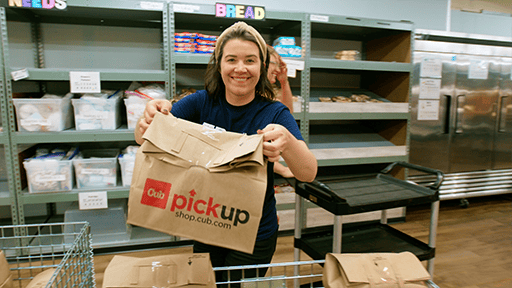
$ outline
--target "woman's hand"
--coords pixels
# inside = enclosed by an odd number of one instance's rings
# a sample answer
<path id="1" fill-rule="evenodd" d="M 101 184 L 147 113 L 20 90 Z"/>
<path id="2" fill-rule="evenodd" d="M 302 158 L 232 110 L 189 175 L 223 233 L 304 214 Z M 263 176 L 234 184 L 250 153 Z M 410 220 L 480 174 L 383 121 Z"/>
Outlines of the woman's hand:
<path id="1" fill-rule="evenodd" d="M 279 71 L 276 77 L 279 82 L 280 82 L 282 86 L 283 84 L 288 82 L 287 70 L 287 66 L 286 64 L 280 56 L 279 59 L 279 67 L 278 71 Z"/>
<path id="2" fill-rule="evenodd" d="M 277 162 L 279 161 L 287 146 L 289 137 L 293 135 L 284 127 L 280 125 L 276 124 L 269 124 L 262 130 L 257 130 L 258 134 L 263 134 L 263 154 L 267 157 L 270 162 Z"/>
<path id="3" fill-rule="evenodd" d="M 143 117 L 139 120 L 135 129 L 135 140 L 140 146 L 144 140 L 141 138 L 153 120 L 156 113 L 160 112 L 167 115 L 171 109 L 172 105 L 170 101 L 165 99 L 155 99 L 157 100 L 152 100 L 147 103 L 144 112 Z"/>

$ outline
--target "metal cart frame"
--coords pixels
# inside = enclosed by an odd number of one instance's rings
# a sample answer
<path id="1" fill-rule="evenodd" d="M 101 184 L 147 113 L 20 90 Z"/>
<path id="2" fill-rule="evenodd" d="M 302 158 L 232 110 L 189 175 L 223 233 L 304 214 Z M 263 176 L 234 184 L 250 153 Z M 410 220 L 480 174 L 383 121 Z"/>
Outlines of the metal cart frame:
<path id="1" fill-rule="evenodd" d="M 233 281 L 229 280 L 225 282 L 218 282 L 215 284 L 230 287 L 235 284 L 243 288 L 263 288 L 300 287 L 306 288 L 319 287 L 324 287 L 317 284 L 322 282 L 323 265 L 326 260 L 316 260 L 312 261 L 302 261 L 266 264 L 223 267 L 212 268 L 216 271 L 228 271 L 241 270 L 243 275 L 245 269 L 261 269 L 266 268 L 268 269 L 265 277 L 249 278 Z M 429 280 L 427 283 L 431 288 L 440 288 L 435 283 Z"/>
<path id="2" fill-rule="evenodd" d="M 91 242 L 90 225 L 86 222 L 65 223 L 22 225 L 0 226 L 0 249 L 3 250 L 9 264 L 15 287 L 24 287 L 38 274 L 45 270 L 52 268 L 56 269 L 48 283 L 45 287 L 82 287 L 87 288 L 96 287 Z"/>

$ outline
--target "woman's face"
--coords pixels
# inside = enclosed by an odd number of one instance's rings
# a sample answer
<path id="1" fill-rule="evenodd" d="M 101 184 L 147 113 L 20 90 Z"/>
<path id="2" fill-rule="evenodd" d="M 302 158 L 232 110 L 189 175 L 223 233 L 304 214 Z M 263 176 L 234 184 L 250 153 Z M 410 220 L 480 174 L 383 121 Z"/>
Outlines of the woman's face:
<path id="1" fill-rule="evenodd" d="M 250 41 L 236 39 L 232 39 L 225 44 L 221 61 L 221 76 L 226 88 L 226 98 L 231 105 L 243 105 L 252 101 L 255 96 L 255 89 L 260 77 L 260 71 L 261 61 L 259 57 L 259 49 L 257 45 Z"/>
<path id="2" fill-rule="evenodd" d="M 277 83 L 276 82 L 277 77 L 279 70 L 279 60 L 276 55 L 272 54 L 270 57 L 269 67 L 268 69 L 267 76 L 271 84 Z"/>

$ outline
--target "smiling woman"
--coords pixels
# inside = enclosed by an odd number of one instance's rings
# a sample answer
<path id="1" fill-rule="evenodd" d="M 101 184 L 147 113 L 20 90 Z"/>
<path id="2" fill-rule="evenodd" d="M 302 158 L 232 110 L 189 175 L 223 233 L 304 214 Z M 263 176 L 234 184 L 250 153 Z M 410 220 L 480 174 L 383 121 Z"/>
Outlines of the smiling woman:
<path id="1" fill-rule="evenodd" d="M 209 253 L 214 267 L 259 264 L 266 264 L 271 262 L 276 247 L 278 224 L 273 184 L 274 180 L 273 166 L 282 158 L 299 181 L 312 182 L 316 176 L 317 168 L 316 159 L 306 145 L 294 118 L 286 106 L 275 100 L 275 95 L 267 75 L 269 57 L 266 43 L 257 30 L 243 22 L 238 22 L 228 28 L 219 36 L 215 50 L 210 59 L 205 76 L 205 89 L 185 97 L 173 105 L 167 100 L 153 100 L 148 103 L 144 112 L 144 117 L 139 121 L 135 130 L 135 139 L 140 145 L 144 141 L 142 136 L 153 120 L 156 113 L 172 114 L 176 117 L 201 124 L 208 123 L 232 132 L 263 135 L 263 154 L 268 160 L 266 179 L 260 179 L 266 183 L 265 197 L 255 245 L 252 254 L 214 246 L 198 242 L 194 242 L 194 253 Z M 245 271 L 245 277 L 265 276 L 265 268 L 257 271 Z M 217 274 L 217 281 L 225 280 L 227 275 Z M 231 274 L 231 280 L 236 280 L 236 275 Z M 244 197 L 240 197 L 239 201 L 244 201 Z"/>
<path id="2" fill-rule="evenodd" d="M 247 104 L 255 98 L 255 88 L 260 76 L 260 70 L 261 62 L 259 56 L 259 50 L 257 45 L 252 42 L 236 39 L 228 42 L 224 47 L 224 54 L 221 60 L 221 76 L 226 88 L 226 100 L 231 104 L 235 106 L 239 106 Z"/>

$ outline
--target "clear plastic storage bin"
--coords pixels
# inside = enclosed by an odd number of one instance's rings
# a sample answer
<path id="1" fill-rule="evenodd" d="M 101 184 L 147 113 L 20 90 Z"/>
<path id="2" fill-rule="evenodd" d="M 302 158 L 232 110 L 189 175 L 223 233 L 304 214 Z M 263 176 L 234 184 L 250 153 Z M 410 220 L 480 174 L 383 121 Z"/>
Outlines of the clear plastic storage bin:
<path id="1" fill-rule="evenodd" d="M 127 203 L 126 199 L 112 199 L 108 201 L 109 207 L 105 209 L 79 210 L 78 202 L 73 202 L 65 212 L 64 219 L 65 223 L 81 221 L 86 221 L 90 224 L 93 243 L 94 246 L 99 243 L 114 242 L 122 242 L 129 241 L 131 236 L 131 226 L 126 223 Z M 72 231 L 64 231 L 67 233 L 74 232 Z"/>
<path id="2" fill-rule="evenodd" d="M 146 104 L 151 100 L 149 99 L 144 99 L 131 96 L 133 97 L 126 98 L 124 99 L 124 103 L 126 108 L 127 116 L 127 125 L 128 129 L 135 129 L 137 122 L 140 118 L 143 115 Z"/>
<path id="3" fill-rule="evenodd" d="M 121 101 L 119 96 L 114 96 L 110 98 L 97 98 L 91 97 L 76 99 L 72 99 L 72 103 L 74 108 L 74 114 L 76 130 L 115 130 L 121 125 L 120 108 Z"/>
<path id="4" fill-rule="evenodd" d="M 24 161 L 23 164 L 26 171 L 29 193 L 52 192 L 70 191 L 73 187 L 73 175 L 72 160 L 42 159 L 33 159 Z"/>
<path id="5" fill-rule="evenodd" d="M 61 99 L 46 98 L 36 99 L 24 99 L 18 98 L 12 99 L 14 105 L 16 109 L 16 114 L 18 131 L 29 131 L 33 132 L 38 131 L 61 131 L 72 127 L 73 123 L 73 111 L 71 108 L 72 93 Z"/>
<path id="6" fill-rule="evenodd" d="M 117 186 L 117 158 L 119 154 L 119 149 L 99 149 L 97 150 L 85 150 L 81 151 L 79 156 L 72 160 L 75 170 L 77 188 L 86 188 L 109 187 Z"/>
<path id="7" fill-rule="evenodd" d="M 133 174 L 135 159 L 136 154 L 124 154 L 119 156 L 118 160 L 120 165 L 121 171 L 122 185 L 125 186 L 130 186 L 131 184 Z"/>

